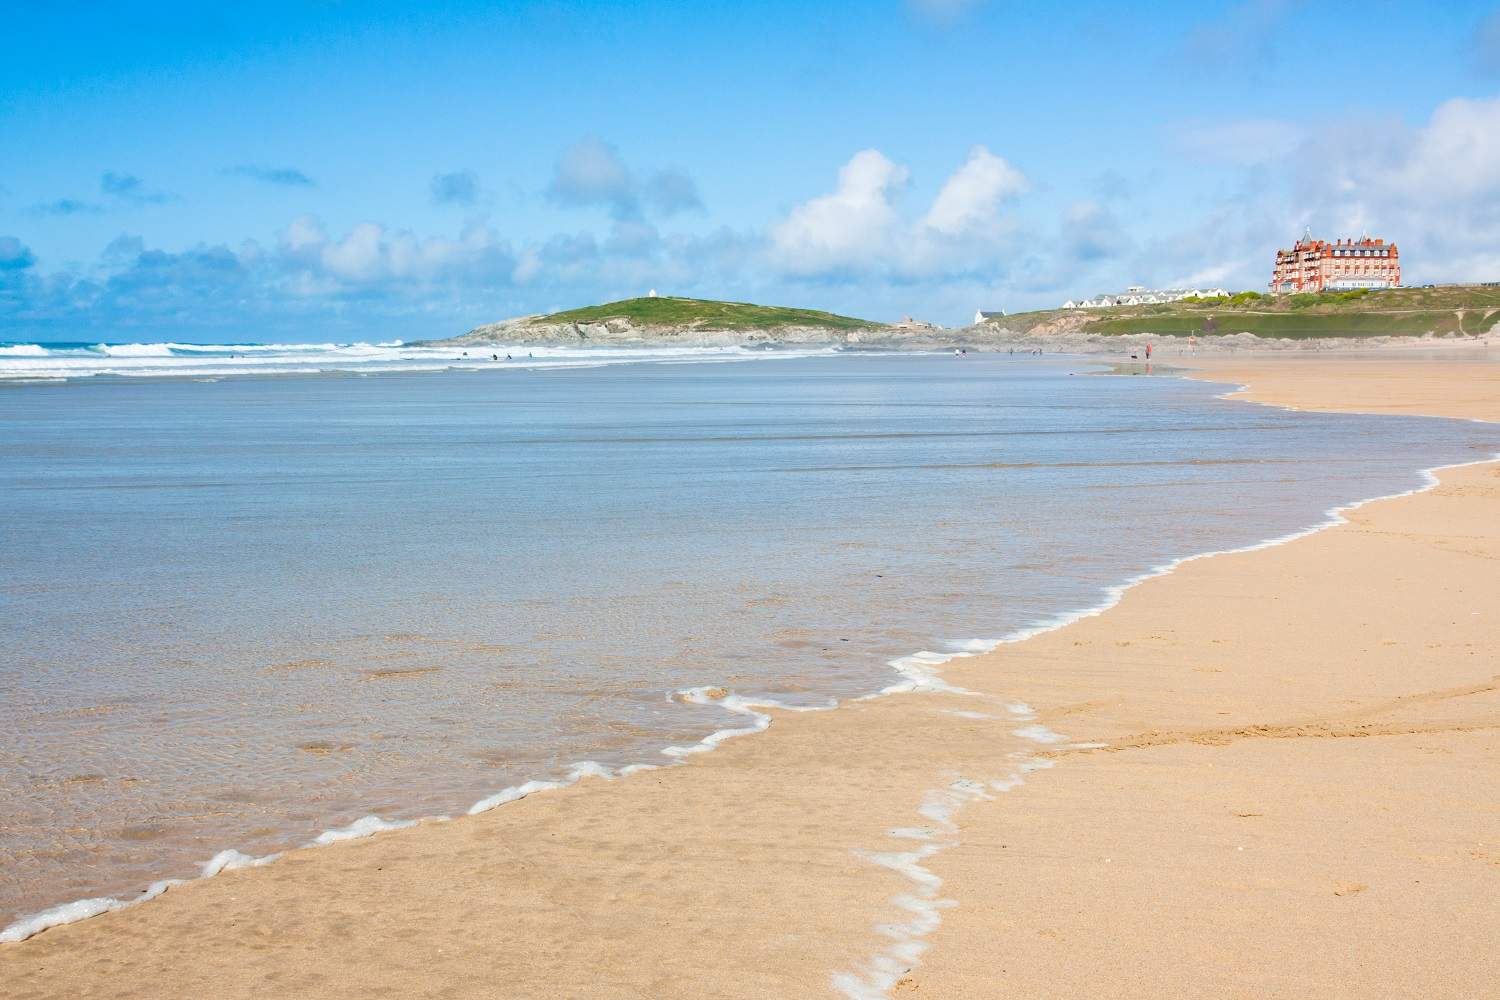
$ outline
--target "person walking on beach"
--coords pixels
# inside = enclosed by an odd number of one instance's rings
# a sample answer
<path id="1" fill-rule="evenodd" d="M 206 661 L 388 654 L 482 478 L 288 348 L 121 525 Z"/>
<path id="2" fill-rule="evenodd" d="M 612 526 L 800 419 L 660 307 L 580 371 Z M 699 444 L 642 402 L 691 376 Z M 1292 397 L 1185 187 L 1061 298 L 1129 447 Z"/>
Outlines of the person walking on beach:
<path id="1" fill-rule="evenodd" d="M 1149 341 L 1145 346 L 1145 357 L 1148 362 L 1151 358 L 1153 346 Z"/>

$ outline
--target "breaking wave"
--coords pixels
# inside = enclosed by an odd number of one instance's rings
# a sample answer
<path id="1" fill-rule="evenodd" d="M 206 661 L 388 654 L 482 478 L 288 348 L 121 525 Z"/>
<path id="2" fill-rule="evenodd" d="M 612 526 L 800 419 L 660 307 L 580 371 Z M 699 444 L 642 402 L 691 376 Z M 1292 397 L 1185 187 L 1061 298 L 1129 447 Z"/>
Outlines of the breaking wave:
<path id="1" fill-rule="evenodd" d="M 834 348 L 768 351 L 728 347 L 620 348 L 487 345 L 473 348 L 388 341 L 377 343 L 238 344 L 128 343 L 0 344 L 0 381 L 51 381 L 104 376 L 190 378 L 336 372 L 375 373 L 470 370 L 573 368 L 616 364 L 720 362 L 769 357 L 801 357 L 834 352 Z"/>

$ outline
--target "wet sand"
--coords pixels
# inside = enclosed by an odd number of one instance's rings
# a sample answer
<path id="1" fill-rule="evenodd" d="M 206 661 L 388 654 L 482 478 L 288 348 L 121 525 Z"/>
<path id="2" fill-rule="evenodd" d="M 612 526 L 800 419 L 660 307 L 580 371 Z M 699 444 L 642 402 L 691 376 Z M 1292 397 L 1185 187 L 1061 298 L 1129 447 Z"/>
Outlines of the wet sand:
<path id="1" fill-rule="evenodd" d="M 1347 524 L 1277 547 L 1193 561 L 1129 591 L 1111 611 L 986 655 L 949 662 L 929 690 L 849 704 L 829 713 L 778 713 L 766 734 L 730 740 L 683 766 L 536 795 L 477 816 L 290 854 L 277 863 L 173 889 L 157 900 L 0 947 L 0 996 L 522 997 L 875 996 L 1482 996 L 1500 979 L 1500 691 L 1500 465 L 1446 470 L 1437 489 L 1352 510 Z M 1500 419 L 1500 387 L 1494 362 L 1372 362 L 1328 358 L 1205 363 L 1206 374 L 1251 385 L 1250 397 L 1286 404 Z"/>

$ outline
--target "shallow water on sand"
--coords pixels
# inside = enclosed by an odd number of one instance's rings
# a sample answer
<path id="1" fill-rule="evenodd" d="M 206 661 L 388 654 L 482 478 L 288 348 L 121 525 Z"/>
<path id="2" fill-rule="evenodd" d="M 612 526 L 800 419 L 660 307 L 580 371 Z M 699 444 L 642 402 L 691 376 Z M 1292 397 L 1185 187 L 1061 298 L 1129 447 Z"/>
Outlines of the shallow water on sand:
<path id="1" fill-rule="evenodd" d="M 13 915 L 89 894 L 130 892 L 163 875 L 188 875 L 221 848 L 273 852 L 372 812 L 390 819 L 459 812 L 480 796 L 530 778 L 560 776 L 574 761 L 663 762 L 658 751 L 732 724 L 721 710 L 671 701 L 669 691 L 708 683 L 803 704 L 872 691 L 891 683 L 891 658 L 1002 634 L 1098 600 L 1104 587 L 1176 556 L 1243 545 L 1315 523 L 1330 505 L 1418 486 L 1422 467 L 1481 458 L 1500 447 L 1493 428 L 1451 421 L 1294 413 L 1215 399 L 1216 387 L 1171 379 L 1075 377 L 1066 363 L 1014 357 L 845 355 L 501 371 L 229 378 L 219 381 L 104 379 L 0 388 L 0 485 L 5 501 L 0 592 L 0 927 Z"/>

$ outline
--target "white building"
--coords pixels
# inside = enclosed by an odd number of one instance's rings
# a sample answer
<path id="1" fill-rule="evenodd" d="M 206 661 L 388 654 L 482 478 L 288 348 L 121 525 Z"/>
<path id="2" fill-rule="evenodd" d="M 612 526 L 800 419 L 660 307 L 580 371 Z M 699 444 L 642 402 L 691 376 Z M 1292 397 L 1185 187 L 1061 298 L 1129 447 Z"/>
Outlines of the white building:
<path id="1" fill-rule="evenodd" d="M 974 325 L 979 325 L 984 323 L 1003 319 L 1007 314 L 1003 311 L 991 311 L 977 310 L 974 319 Z"/>
<path id="2" fill-rule="evenodd" d="M 1230 293 L 1222 288 L 1202 288 L 1153 290 L 1138 286 L 1130 286 L 1124 293 L 1103 294 L 1080 300 L 1069 300 L 1062 305 L 1062 309 L 1088 309 L 1156 304 L 1163 304 L 1191 298 L 1203 299 L 1228 297 Z"/>

